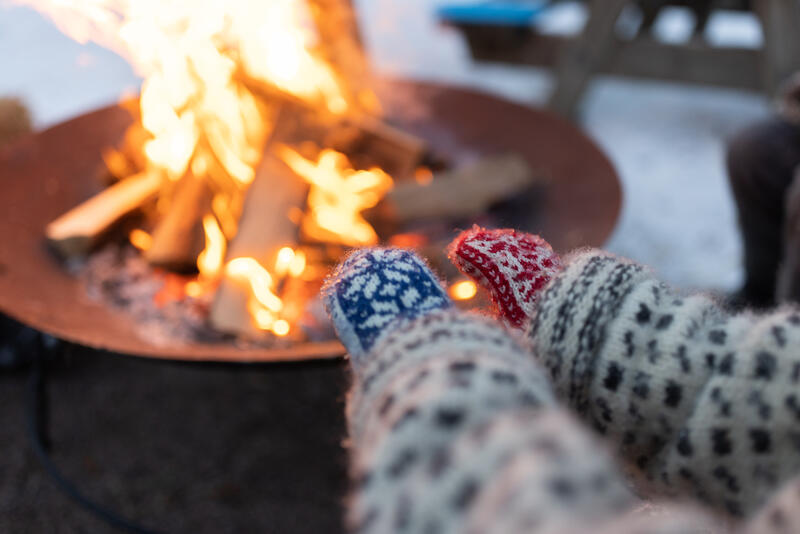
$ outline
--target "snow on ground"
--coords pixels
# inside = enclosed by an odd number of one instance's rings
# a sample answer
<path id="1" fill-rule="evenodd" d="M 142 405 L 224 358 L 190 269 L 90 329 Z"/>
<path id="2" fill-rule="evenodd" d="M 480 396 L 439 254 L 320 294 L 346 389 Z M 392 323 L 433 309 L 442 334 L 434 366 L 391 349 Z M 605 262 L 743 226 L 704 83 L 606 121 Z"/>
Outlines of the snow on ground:
<path id="1" fill-rule="evenodd" d="M 732 290 L 741 278 L 739 242 L 735 226 L 735 213 L 727 187 L 723 161 L 725 139 L 739 129 L 770 113 L 764 97 L 749 93 L 648 82 L 599 79 L 584 100 L 583 127 L 610 156 L 620 175 L 625 196 L 623 211 L 617 227 L 607 245 L 609 249 L 653 266 L 669 282 L 684 287 L 698 287 Z M 123 94 L 135 91 L 139 81 L 123 59 L 97 46 L 75 44 L 35 12 L 0 1 L 0 95 L 16 94 L 24 97 L 32 109 L 38 127 L 44 127 L 116 100 Z M 533 106 L 545 102 L 551 83 L 548 73 L 535 69 L 473 64 L 460 34 L 435 22 L 434 7 L 447 0 L 357 0 L 366 43 L 378 72 L 470 86 Z M 761 38 L 758 26 L 749 16 L 729 14 L 712 19 L 710 37 L 718 43 L 758 46 Z M 549 14 L 540 24 L 545 31 L 568 32 L 580 27 L 584 14 L 578 6 L 567 4 Z M 677 41 L 686 35 L 687 19 L 684 11 L 673 10 L 660 20 L 656 31 L 664 40 Z"/>

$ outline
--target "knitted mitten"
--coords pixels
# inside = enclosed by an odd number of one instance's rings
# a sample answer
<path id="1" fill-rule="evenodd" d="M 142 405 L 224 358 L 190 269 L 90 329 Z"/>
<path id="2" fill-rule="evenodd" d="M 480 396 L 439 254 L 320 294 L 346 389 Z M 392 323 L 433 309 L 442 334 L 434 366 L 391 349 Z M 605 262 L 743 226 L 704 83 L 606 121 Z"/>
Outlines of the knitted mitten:
<path id="1" fill-rule="evenodd" d="M 359 250 L 351 255 L 336 268 L 322 291 L 326 308 L 331 317 L 338 336 L 345 345 L 355 366 L 359 366 L 361 359 L 393 322 L 401 318 L 412 319 L 434 310 L 450 308 L 452 304 L 441 285 L 422 259 L 410 252 L 399 249 L 384 249 L 377 248 Z"/>
<path id="2" fill-rule="evenodd" d="M 773 491 L 800 469 L 800 391 L 800 312 L 787 308 L 762 316 L 746 314 L 731 317 L 705 295 L 680 296 L 658 281 L 650 271 L 632 262 L 597 250 L 580 251 L 565 259 L 564 268 L 536 297 L 535 303 L 518 302 L 528 318 L 527 332 L 535 353 L 550 373 L 558 396 L 569 403 L 585 420 L 620 446 L 623 457 L 635 463 L 657 487 L 673 495 L 688 489 L 700 498 L 737 516 L 754 511 Z M 523 277 L 508 259 L 509 246 L 495 254 L 490 251 L 483 260 L 483 272 L 495 268 L 504 281 L 491 287 L 508 283 L 515 298 L 531 299 L 523 290 L 515 289 L 519 280 L 541 276 L 536 252 L 517 265 L 529 265 L 531 270 Z M 458 239 L 452 249 L 459 267 L 468 255 L 462 251 L 480 235 L 473 232 Z M 483 232 L 482 242 L 508 240 L 508 232 Z M 522 234 L 514 234 L 521 242 L 536 239 Z M 527 249 L 520 246 L 515 249 L 524 254 Z"/>
<path id="3" fill-rule="evenodd" d="M 337 269 L 325 287 L 324 298 L 335 326 L 352 357 L 353 385 L 347 408 L 352 453 L 351 468 L 355 487 L 349 510 L 349 525 L 360 532 L 519 532 L 538 526 L 537 532 L 555 532 L 611 518 L 635 502 L 605 449 L 556 406 L 544 371 L 520 342 L 521 336 L 484 317 L 452 309 L 439 284 L 423 262 L 407 251 L 374 249 L 356 252 Z"/>
<path id="4" fill-rule="evenodd" d="M 489 292 L 498 316 L 512 326 L 522 327 L 534 313 L 538 294 L 562 268 L 561 260 L 546 241 L 539 236 L 510 230 L 486 230 L 476 226 L 462 233 L 449 245 L 449 257 L 460 270 L 471 277 Z"/>

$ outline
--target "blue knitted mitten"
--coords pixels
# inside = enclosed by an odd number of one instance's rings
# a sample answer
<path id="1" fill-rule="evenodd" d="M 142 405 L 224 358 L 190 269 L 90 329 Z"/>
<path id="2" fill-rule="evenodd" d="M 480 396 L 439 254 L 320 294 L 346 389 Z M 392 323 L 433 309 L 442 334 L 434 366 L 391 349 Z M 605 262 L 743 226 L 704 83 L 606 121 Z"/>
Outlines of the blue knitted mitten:
<path id="1" fill-rule="evenodd" d="M 327 312 L 331 315 L 336 332 L 348 351 L 355 366 L 361 365 L 361 359 L 372 347 L 380 336 L 398 319 L 413 319 L 434 310 L 450 308 L 452 304 L 439 281 L 422 259 L 409 251 L 398 249 L 370 248 L 356 251 L 337 267 L 326 283 L 322 293 Z"/>

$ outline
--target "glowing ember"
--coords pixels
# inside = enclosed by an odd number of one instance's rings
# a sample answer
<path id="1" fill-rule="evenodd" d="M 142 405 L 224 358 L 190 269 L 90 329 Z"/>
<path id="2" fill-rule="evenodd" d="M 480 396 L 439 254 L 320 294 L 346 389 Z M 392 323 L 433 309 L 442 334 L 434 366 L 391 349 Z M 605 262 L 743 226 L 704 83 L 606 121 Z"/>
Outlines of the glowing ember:
<path id="1" fill-rule="evenodd" d="M 129 237 L 130 242 L 138 249 L 144 251 L 148 250 L 152 243 L 152 236 L 146 232 L 140 229 L 135 229 L 130 232 Z"/>
<path id="2" fill-rule="evenodd" d="M 450 286 L 448 290 L 450 296 L 455 300 L 468 300 L 473 298 L 477 293 L 477 287 L 475 283 L 470 280 L 462 280 Z"/>
<path id="3" fill-rule="evenodd" d="M 425 167 L 421 167 L 416 169 L 414 175 L 415 180 L 421 185 L 426 185 L 430 184 L 433 180 L 433 172 L 429 168 Z"/>
<path id="4" fill-rule="evenodd" d="M 316 162 L 308 160 L 290 148 L 284 146 L 279 149 L 279 154 L 290 167 L 311 185 L 308 197 L 309 211 L 303 219 L 301 227 L 304 234 L 313 239 L 353 246 L 377 244 L 378 238 L 373 228 L 361 215 L 362 210 L 375 206 L 392 186 L 392 179 L 384 172 L 377 168 L 355 171 L 345 155 L 333 150 L 327 149 L 321 152 Z"/>

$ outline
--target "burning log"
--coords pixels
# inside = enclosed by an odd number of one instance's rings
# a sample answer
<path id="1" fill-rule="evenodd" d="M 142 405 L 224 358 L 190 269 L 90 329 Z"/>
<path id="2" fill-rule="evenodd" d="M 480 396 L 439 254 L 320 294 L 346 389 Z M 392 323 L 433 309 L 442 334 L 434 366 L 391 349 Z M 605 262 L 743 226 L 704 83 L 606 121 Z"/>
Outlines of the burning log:
<path id="1" fill-rule="evenodd" d="M 408 180 L 397 182 L 381 203 L 365 215 L 377 226 L 402 227 L 405 223 L 434 219 L 453 219 L 468 218 L 483 213 L 494 204 L 521 192 L 535 183 L 535 178 L 528 164 L 521 158 L 515 155 L 505 155 L 485 158 L 474 164 L 435 175 L 431 180 L 423 182 Z"/>
<path id="2" fill-rule="evenodd" d="M 360 168 L 379 167 L 396 179 L 400 179 L 411 176 L 416 168 L 421 164 L 428 150 L 427 143 L 421 139 L 375 118 L 366 116 L 346 120 L 331 130 L 323 142 L 323 146 L 330 147 L 346 154 Z"/>
<path id="3" fill-rule="evenodd" d="M 355 113 L 344 118 L 313 108 L 306 102 L 267 83 L 250 78 L 240 72 L 238 79 L 266 101 L 278 101 L 281 106 L 281 117 L 292 115 L 294 124 L 287 126 L 285 118 L 281 138 L 284 143 L 290 144 L 311 141 L 322 147 L 331 148 L 343 153 L 360 168 L 379 167 L 396 179 L 410 176 L 429 151 L 428 143 L 420 137 L 401 130 L 375 117 L 362 113 Z"/>
<path id="4" fill-rule="evenodd" d="M 104 190 L 56 219 L 46 227 L 45 234 L 49 244 L 65 257 L 73 257 L 87 253 L 97 242 L 105 232 L 124 216 L 134 211 L 155 196 L 162 184 L 161 174 L 153 172 L 143 172 L 125 179 Z"/>
<path id="5" fill-rule="evenodd" d="M 202 222 L 203 217 L 211 211 L 213 196 L 208 180 L 196 177 L 191 173 L 186 173 L 176 186 L 169 209 L 162 217 L 152 235 L 152 244 L 145 253 L 146 260 L 152 265 L 181 272 L 192 271 L 195 267 L 198 256 L 204 247 L 205 239 Z"/>
<path id="6" fill-rule="evenodd" d="M 308 187 L 269 149 L 256 172 L 256 176 L 247 193 L 236 237 L 230 242 L 226 261 L 243 257 L 254 258 L 262 266 L 269 270 L 275 265 L 278 253 L 282 247 L 294 245 L 297 241 L 298 229 L 296 223 L 290 219 L 290 210 L 302 208 Z M 220 331 L 253 335 L 255 331 L 248 307 L 251 290 L 244 281 L 225 277 L 218 288 L 210 312 L 210 323 Z"/>

